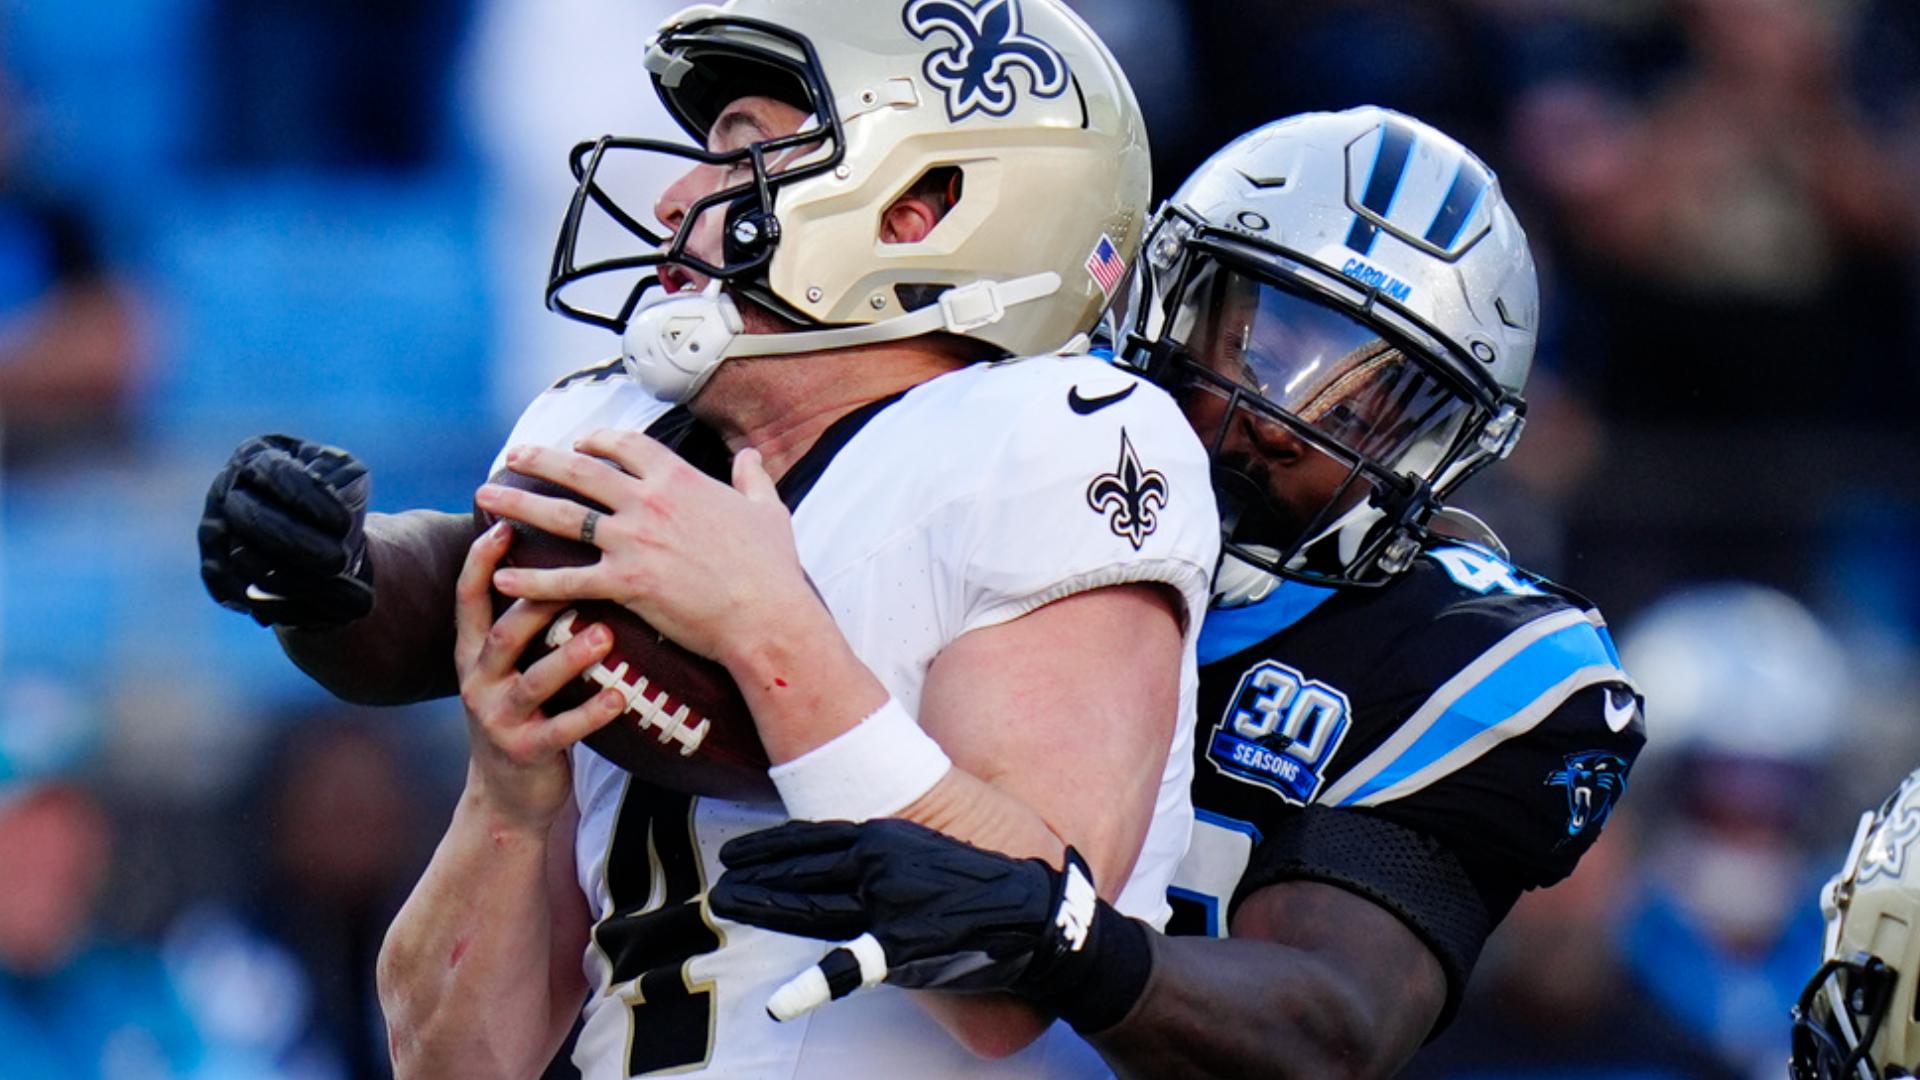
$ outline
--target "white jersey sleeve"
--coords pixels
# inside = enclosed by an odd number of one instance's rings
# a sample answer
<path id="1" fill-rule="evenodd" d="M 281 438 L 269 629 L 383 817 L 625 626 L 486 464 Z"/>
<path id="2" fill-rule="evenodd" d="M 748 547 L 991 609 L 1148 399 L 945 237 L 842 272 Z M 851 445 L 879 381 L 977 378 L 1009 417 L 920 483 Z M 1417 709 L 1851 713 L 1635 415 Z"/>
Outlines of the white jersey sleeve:
<path id="1" fill-rule="evenodd" d="M 961 632 L 1009 621 L 1058 599 L 1092 588 L 1138 582 L 1163 582 L 1182 593 L 1188 629 L 1200 624 L 1220 543 L 1218 519 L 1205 453 L 1174 403 L 1156 387 L 1093 358 L 1046 357 L 1014 362 L 1031 367 L 1017 381 L 1021 399 L 995 411 L 1005 419 L 997 438 L 981 438 L 978 480 L 967 499 L 950 507 L 950 543 L 944 553 L 960 586 Z"/>
<path id="2" fill-rule="evenodd" d="M 1090 589 L 1139 582 L 1159 582 L 1179 591 L 1186 611 L 1179 708 L 1151 826 L 1132 874 L 1116 898 L 1120 911 L 1160 926 L 1170 914 L 1164 890 L 1185 851 L 1191 824 L 1191 743 L 1197 682 L 1194 651 L 1219 547 L 1219 522 L 1204 449 L 1173 401 L 1160 389 L 1092 357 L 1035 357 L 977 370 L 968 394 L 985 398 L 949 411 L 992 426 L 950 436 L 947 453 L 967 462 L 964 482 L 950 475 L 953 489 L 964 493 L 945 506 L 931 529 L 947 590 L 952 636 L 1010 621 L 1049 603 Z"/>

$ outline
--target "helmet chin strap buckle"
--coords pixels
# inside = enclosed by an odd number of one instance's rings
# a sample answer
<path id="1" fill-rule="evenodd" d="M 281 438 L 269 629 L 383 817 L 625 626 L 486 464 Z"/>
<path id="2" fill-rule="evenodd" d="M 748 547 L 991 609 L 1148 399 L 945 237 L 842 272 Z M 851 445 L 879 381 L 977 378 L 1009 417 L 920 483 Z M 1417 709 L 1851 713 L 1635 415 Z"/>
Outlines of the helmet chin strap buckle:
<path id="1" fill-rule="evenodd" d="M 1489 420 L 1479 437 L 1478 443 L 1481 450 L 1497 459 L 1504 459 L 1509 456 L 1520 437 L 1525 425 L 1525 419 L 1513 402 L 1503 403 L 1494 417 Z"/>
<path id="2" fill-rule="evenodd" d="M 938 302 L 909 313 L 873 323 L 773 334 L 743 334 L 728 345 L 729 357 L 793 355 L 899 341 L 941 331 L 963 334 L 1001 320 L 1011 308 L 1053 295 L 1062 285 L 1058 274 L 1048 271 L 1002 282 L 977 281 L 945 290 Z"/>
<path id="3" fill-rule="evenodd" d="M 1393 538 L 1382 552 L 1377 561 L 1381 571 L 1390 576 L 1404 572 L 1411 564 L 1420 551 L 1420 544 L 1412 537 L 1403 533 Z"/>
<path id="4" fill-rule="evenodd" d="M 735 339 L 744 332 L 744 323 L 732 298 L 721 291 L 721 282 L 715 279 L 697 295 L 666 298 L 635 313 L 621 339 L 627 372 L 640 386 L 656 397 L 674 405 L 693 398 L 725 357 Z"/>
<path id="5" fill-rule="evenodd" d="M 945 328 L 949 333 L 962 334 L 996 323 L 1005 316 L 1006 308 L 998 282 L 977 281 L 949 289 L 940 295 L 938 302 Z"/>

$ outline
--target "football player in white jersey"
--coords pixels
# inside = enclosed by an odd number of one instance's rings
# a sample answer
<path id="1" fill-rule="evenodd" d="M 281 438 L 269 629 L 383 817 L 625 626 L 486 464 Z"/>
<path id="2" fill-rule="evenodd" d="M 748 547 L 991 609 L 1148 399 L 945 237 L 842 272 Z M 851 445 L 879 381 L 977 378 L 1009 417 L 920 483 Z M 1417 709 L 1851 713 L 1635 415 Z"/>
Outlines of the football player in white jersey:
<path id="1" fill-rule="evenodd" d="M 1920 884 L 1920 769 L 1908 775 L 1877 808 L 1861 815 L 1851 848 L 1839 872 L 1821 889 L 1820 904 L 1827 923 L 1822 960 L 1792 1011 L 1793 1039 L 1789 1072 L 1793 1080 L 1893 1080 L 1920 1074 Z"/>
<path id="2" fill-rule="evenodd" d="M 1163 392 L 1093 358 L 1052 352 L 1091 325 L 1137 250 L 1147 184 L 1145 136 L 1126 80 L 1096 38 L 1056 0 L 739 0 L 689 9 L 665 23 L 644 59 L 666 104 L 699 146 L 607 137 L 575 151 L 579 188 L 555 258 L 550 304 L 622 334 L 624 359 L 567 378 L 530 406 L 496 465 L 560 482 L 607 510 L 486 485 L 481 508 L 600 546 L 601 562 L 577 571 L 500 570 L 505 535 L 443 514 L 364 518 L 364 471 L 342 453 L 279 437 L 246 445 L 214 485 L 202 530 L 203 572 L 216 598 L 277 626 L 294 659 L 340 693 L 388 701 L 445 692 L 451 655 L 474 737 L 468 788 L 437 854 L 391 932 L 380 969 L 397 1062 L 403 1075 L 530 1075 L 547 1061 L 587 1002 L 576 1059 L 589 1078 L 697 1071 L 732 1076 L 1066 1075 L 1098 1065 L 1089 1048 L 1045 1017 L 1014 997 L 865 995 L 863 1006 L 778 1026 L 764 1012 L 769 994 L 819 950 L 809 941 L 711 919 L 701 901 L 724 840 L 786 819 L 902 815 L 1013 855 L 1038 857 L 1107 884 L 1118 909 L 1155 923 L 1188 834 L 1195 637 L 1219 540 L 1204 452 Z M 608 644 L 590 631 L 522 674 L 513 661 L 568 599 L 616 598 L 680 643 L 727 665 L 750 704 L 783 803 L 738 803 L 649 789 L 574 743 L 624 707 L 617 693 L 548 719 L 537 705 L 604 655 Z M 644 203 L 621 188 L 624 158 L 665 153 L 691 169 Z M 585 259 L 594 218 L 625 232 L 635 249 Z M 488 586 L 520 600 L 495 622 Z"/>
<path id="3" fill-rule="evenodd" d="M 987 964 L 968 984 L 1010 986 L 1070 1020 L 1127 1076 L 1379 1077 L 1393 1074 L 1451 1016 L 1484 940 L 1522 892 L 1561 880 L 1596 839 L 1619 799 L 1644 738 L 1639 699 L 1595 610 L 1576 595 L 1511 565 L 1483 525 L 1439 508 L 1459 482 L 1512 447 L 1538 319 L 1533 259 L 1490 169 L 1443 132 L 1390 110 L 1365 107 L 1275 121 L 1226 146 L 1179 189 L 1150 227 L 1122 355 L 1171 389 L 1212 448 L 1226 550 L 1201 643 L 1193 841 L 1173 884 L 1170 936 L 1150 935 L 1053 866 L 981 851 L 907 822 L 793 823 L 730 843 L 709 907 L 730 918 L 841 942 L 823 966 L 872 968 L 870 981 L 925 987 L 956 963 Z M 1112 970 L 1104 951 L 1130 938 L 1149 941 L 1150 977 L 1085 979 L 1062 994 L 1061 971 Z M 773 1003 L 787 1013 L 855 988 L 810 973 Z"/>

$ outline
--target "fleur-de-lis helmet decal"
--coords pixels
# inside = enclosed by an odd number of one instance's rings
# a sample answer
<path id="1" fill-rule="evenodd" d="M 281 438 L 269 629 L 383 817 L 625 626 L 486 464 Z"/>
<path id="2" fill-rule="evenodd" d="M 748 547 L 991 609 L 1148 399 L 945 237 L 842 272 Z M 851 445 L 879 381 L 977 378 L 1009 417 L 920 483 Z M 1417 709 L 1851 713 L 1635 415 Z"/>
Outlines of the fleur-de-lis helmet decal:
<path id="1" fill-rule="evenodd" d="M 1146 538 L 1157 529 L 1157 514 L 1168 502 L 1169 488 L 1163 473 L 1143 467 L 1124 427 L 1121 432 L 1121 455 L 1115 471 L 1096 476 L 1087 489 L 1087 500 L 1091 508 L 1107 516 L 1109 525 L 1115 534 L 1128 540 L 1136 551 L 1142 547 Z"/>
<path id="2" fill-rule="evenodd" d="M 924 40 L 941 31 L 953 38 L 952 46 L 929 53 L 922 70 L 930 83 L 945 92 L 947 115 L 954 123 L 978 111 L 993 116 L 1007 116 L 1018 102 L 1018 88 L 1011 75 L 1015 69 L 1025 72 L 1031 94 L 1041 98 L 1056 98 L 1068 87 L 1069 67 L 1052 45 L 1024 33 L 1018 0 L 987 0 L 976 8 L 961 0 L 914 0 L 902 11 L 906 26 L 915 37 Z"/>

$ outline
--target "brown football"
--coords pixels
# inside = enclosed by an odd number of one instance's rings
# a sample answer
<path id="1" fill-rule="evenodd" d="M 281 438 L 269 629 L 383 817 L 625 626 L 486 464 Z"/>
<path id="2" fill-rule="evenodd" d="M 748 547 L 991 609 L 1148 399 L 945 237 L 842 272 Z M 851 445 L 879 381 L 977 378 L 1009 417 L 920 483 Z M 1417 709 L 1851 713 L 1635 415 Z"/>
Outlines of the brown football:
<path id="1" fill-rule="evenodd" d="M 615 686 L 629 697 L 628 709 L 584 741 L 591 749 L 644 781 L 679 792 L 746 800 L 769 800 L 777 797 L 766 772 L 769 764 L 746 703 L 724 666 L 688 651 L 662 635 L 627 607 L 608 601 L 582 601 L 564 610 L 528 648 L 518 664 L 523 669 L 596 621 L 611 628 L 615 641 L 608 655 L 583 677 L 550 698 L 544 709 L 550 715 L 581 705 L 603 686 Z M 599 559 L 599 548 L 515 522 L 513 541 L 504 560 L 506 565 L 539 569 L 586 565 Z M 502 469 L 491 482 L 543 495 L 565 498 L 605 512 L 604 508 L 560 486 Z M 476 508 L 476 518 L 482 527 L 490 526 L 496 518 Z M 495 593 L 496 613 L 504 611 L 511 601 Z"/>

